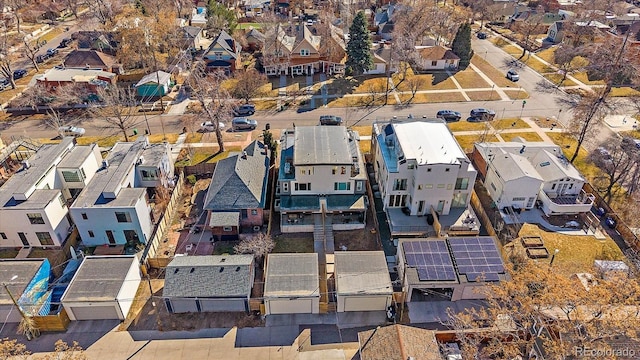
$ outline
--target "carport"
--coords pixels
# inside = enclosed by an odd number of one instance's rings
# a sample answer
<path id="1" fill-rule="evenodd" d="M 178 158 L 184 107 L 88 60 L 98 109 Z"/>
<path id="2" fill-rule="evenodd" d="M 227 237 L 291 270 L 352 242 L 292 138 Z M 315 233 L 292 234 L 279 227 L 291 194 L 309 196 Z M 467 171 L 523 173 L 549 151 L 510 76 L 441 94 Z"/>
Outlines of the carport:
<path id="1" fill-rule="evenodd" d="M 384 252 L 380 251 L 346 251 L 335 253 L 335 268 L 337 307 L 337 312 L 360 311 L 385 311 L 392 303 L 393 289 Z"/>
<path id="2" fill-rule="evenodd" d="M 318 314 L 320 297 L 318 253 L 297 253 L 295 254 L 269 254 L 267 260 L 265 289 L 264 293 L 265 315 L 282 314 Z"/>
<path id="3" fill-rule="evenodd" d="M 125 319 L 136 295 L 141 279 L 137 258 L 133 256 L 89 256 L 84 259 L 62 297 L 61 301 L 68 315 L 71 320 L 101 320 L 108 319 L 121 320 Z"/>

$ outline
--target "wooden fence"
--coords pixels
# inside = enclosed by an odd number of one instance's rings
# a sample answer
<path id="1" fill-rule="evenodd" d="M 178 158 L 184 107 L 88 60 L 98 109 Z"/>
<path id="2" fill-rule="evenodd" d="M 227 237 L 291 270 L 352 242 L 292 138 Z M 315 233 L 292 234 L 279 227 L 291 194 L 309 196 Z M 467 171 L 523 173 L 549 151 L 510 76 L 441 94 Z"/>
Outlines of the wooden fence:
<path id="1" fill-rule="evenodd" d="M 474 189 L 471 194 L 471 204 L 476 214 L 481 223 L 487 231 L 490 236 L 498 237 L 489 218 L 483 207 L 481 202 Z"/>
<path id="2" fill-rule="evenodd" d="M 198 164 L 181 167 L 176 168 L 178 169 L 186 175 L 184 176 L 195 175 L 213 174 L 214 168 L 215 170 L 216 163 L 200 163 Z"/>
<path id="3" fill-rule="evenodd" d="M 61 332 L 66 331 L 70 320 L 64 308 L 56 315 L 36 316 L 31 317 L 35 323 L 35 327 L 41 332 Z"/>
<path id="4" fill-rule="evenodd" d="M 164 212 L 161 216 L 160 220 L 147 244 L 140 261 L 141 264 L 146 264 L 150 266 L 149 259 L 155 258 L 159 247 L 163 238 L 165 237 L 167 231 L 170 227 L 177 203 L 182 196 L 184 185 L 184 173 L 181 171 L 179 178 L 173 191 L 170 199 Z M 160 260 L 156 260 L 154 264 L 158 264 Z"/>

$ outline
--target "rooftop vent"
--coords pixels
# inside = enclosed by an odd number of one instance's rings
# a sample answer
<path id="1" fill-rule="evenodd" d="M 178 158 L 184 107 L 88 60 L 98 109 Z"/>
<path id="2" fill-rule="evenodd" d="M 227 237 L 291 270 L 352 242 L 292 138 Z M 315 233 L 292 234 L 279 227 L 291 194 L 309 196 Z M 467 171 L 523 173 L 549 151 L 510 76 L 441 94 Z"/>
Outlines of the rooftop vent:
<path id="1" fill-rule="evenodd" d="M 102 167 L 104 168 L 108 168 L 109 164 L 108 159 L 107 161 L 106 159 L 102 161 Z"/>
<path id="2" fill-rule="evenodd" d="M 31 165 L 30 164 L 28 160 L 25 160 L 22 162 L 22 166 L 23 170 L 29 169 Z"/>
<path id="3" fill-rule="evenodd" d="M 179 272 L 179 268 L 177 268 L 174 270 L 174 274 L 177 274 Z"/>
<path id="4" fill-rule="evenodd" d="M 526 145 L 523 145 L 519 152 L 520 152 L 520 154 L 524 153 L 526 148 Z"/>
<path id="5" fill-rule="evenodd" d="M 226 260 L 226 258 L 223 258 L 219 261 L 221 262 L 225 262 Z"/>
<path id="6" fill-rule="evenodd" d="M 222 273 L 224 271 L 224 267 L 221 267 L 219 271 L 219 273 Z"/>
<path id="7" fill-rule="evenodd" d="M 195 270 L 195 268 L 191 268 L 190 271 L 190 273 L 193 273 Z"/>
<path id="8" fill-rule="evenodd" d="M 240 271 L 240 266 L 237 266 L 235 270 L 236 272 Z"/>

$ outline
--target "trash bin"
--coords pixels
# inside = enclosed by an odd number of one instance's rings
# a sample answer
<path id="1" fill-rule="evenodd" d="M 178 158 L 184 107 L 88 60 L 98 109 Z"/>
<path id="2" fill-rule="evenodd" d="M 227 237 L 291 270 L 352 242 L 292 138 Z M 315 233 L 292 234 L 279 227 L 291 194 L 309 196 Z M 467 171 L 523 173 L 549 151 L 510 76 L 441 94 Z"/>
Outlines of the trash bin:
<path id="1" fill-rule="evenodd" d="M 265 126 L 265 130 L 268 130 L 266 131 L 270 130 L 270 123 L 266 123 Z"/>
<path id="2" fill-rule="evenodd" d="M 133 135 L 138 135 L 138 131 L 135 127 L 133 130 Z"/>

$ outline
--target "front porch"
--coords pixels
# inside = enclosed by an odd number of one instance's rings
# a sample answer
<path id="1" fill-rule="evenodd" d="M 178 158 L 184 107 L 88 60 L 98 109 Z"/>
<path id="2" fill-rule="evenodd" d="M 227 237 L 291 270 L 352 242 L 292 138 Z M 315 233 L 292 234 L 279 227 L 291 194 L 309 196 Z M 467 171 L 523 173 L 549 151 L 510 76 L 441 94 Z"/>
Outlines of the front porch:
<path id="1" fill-rule="evenodd" d="M 300 196 L 282 196 L 278 199 L 276 199 L 274 208 L 281 213 L 280 222 L 281 229 L 283 233 L 299 232 L 313 232 L 313 227 L 314 221 L 313 214 L 324 214 L 332 217 L 332 230 L 350 230 L 361 229 L 365 227 L 367 202 L 364 195 L 330 195 L 326 196 L 308 195 L 302 195 Z"/>
<path id="2" fill-rule="evenodd" d="M 595 198 L 594 194 L 587 193 L 582 189 L 579 194 L 570 195 L 552 196 L 556 194 L 547 194 L 541 189 L 538 196 L 542 210 L 547 216 L 554 215 L 563 215 L 584 213 L 590 211 L 593 205 Z"/>
<path id="3" fill-rule="evenodd" d="M 267 76 L 273 76 L 288 75 L 295 76 L 306 75 L 311 76 L 317 73 L 324 73 L 330 75 L 343 75 L 345 70 L 345 65 L 341 63 L 336 63 L 319 60 L 315 61 L 302 62 L 300 61 L 293 61 L 286 63 L 265 66 L 264 71 Z"/>
<path id="4" fill-rule="evenodd" d="M 428 216 L 406 215 L 401 208 L 388 208 L 386 212 L 388 222 L 392 237 L 399 236 L 411 237 L 420 236 L 438 236 L 435 228 L 427 222 Z M 480 225 L 476 215 L 471 206 L 466 207 L 451 208 L 448 215 L 439 215 L 438 220 L 441 226 L 440 235 L 448 234 L 452 236 L 477 236 L 480 232 Z"/>

